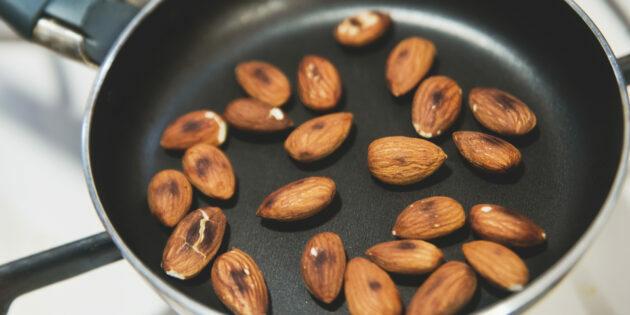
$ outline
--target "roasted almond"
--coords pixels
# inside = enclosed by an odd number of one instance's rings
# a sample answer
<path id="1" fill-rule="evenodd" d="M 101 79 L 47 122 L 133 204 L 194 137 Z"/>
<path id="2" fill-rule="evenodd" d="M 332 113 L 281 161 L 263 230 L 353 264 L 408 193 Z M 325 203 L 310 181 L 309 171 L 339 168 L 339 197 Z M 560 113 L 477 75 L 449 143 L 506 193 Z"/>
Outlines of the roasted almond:
<path id="1" fill-rule="evenodd" d="M 466 222 L 464 210 L 461 204 L 452 198 L 444 196 L 435 196 L 422 199 L 415 202 L 406 207 L 398 216 L 392 231 L 392 235 L 401 238 L 423 239 L 425 240 L 447 235 L 462 227 Z"/>
<path id="2" fill-rule="evenodd" d="M 302 277 L 308 290 L 319 300 L 325 303 L 331 303 L 338 295 L 341 289 L 343 282 L 343 278 L 346 266 L 346 256 L 342 240 L 337 234 L 330 232 L 322 232 L 312 237 L 307 243 L 302 254 L 301 263 Z"/>
<path id="3" fill-rule="evenodd" d="M 213 265 L 211 272 L 211 282 L 215 293 L 222 303 L 230 309 L 234 314 L 251 315 L 260 315 L 267 314 L 268 306 L 269 302 L 268 291 L 263 274 L 258 266 L 252 258 L 244 252 L 235 248 L 217 258 Z"/>
<path id="4" fill-rule="evenodd" d="M 527 267 L 521 258 L 515 253 L 506 247 L 494 242 L 480 240 L 466 243 L 462 245 L 462 250 L 466 259 L 473 268 L 484 278 L 496 286 L 505 290 L 516 292 L 521 291 L 527 283 L 529 278 L 529 273 Z"/>
<path id="5" fill-rule="evenodd" d="M 239 98 L 229 103 L 225 109 L 223 117 L 231 126 L 241 130 L 264 133 L 281 131 L 293 126 L 293 122 L 280 108 L 274 107 L 253 98 Z"/>
<path id="6" fill-rule="evenodd" d="M 320 56 L 312 55 L 308 55 L 303 57 L 299 65 L 298 72 L 298 91 L 300 99 L 305 106 L 313 110 L 320 111 L 324 111 L 329 110 L 335 107 L 339 100 L 342 92 L 342 85 L 340 76 L 335 66 L 327 59 Z"/>
<path id="7" fill-rule="evenodd" d="M 168 125 L 161 136 L 160 145 L 166 149 L 186 149 L 198 143 L 204 143 L 216 146 L 223 144 L 226 139 L 227 133 L 227 126 L 221 117 L 213 111 L 203 110 L 191 112 L 179 117 Z"/>
<path id="8" fill-rule="evenodd" d="M 336 190 L 336 186 L 334 181 L 327 177 L 307 177 L 288 184 L 280 188 L 267 196 L 257 210 L 257 216 L 267 219 L 271 219 L 281 221 L 294 221 L 304 219 L 313 216 L 330 204 L 334 197 Z"/>
<path id="9" fill-rule="evenodd" d="M 441 135 L 445 131 L 455 122 L 461 110 L 462 94 L 462 90 L 456 82 L 450 78 L 445 76 L 434 76 L 428 78 L 421 83 L 414 96 L 412 107 L 412 124 L 419 135 L 425 138 L 430 138 Z"/>
<path id="10" fill-rule="evenodd" d="M 481 169 L 492 172 L 503 173 L 516 166 L 521 163 L 521 154 L 518 149 L 508 142 L 497 137 L 479 132 L 467 131 L 458 131 L 453 133 L 452 137 L 459 151 L 464 158 L 474 166 Z"/>
<path id="11" fill-rule="evenodd" d="M 528 133 L 536 126 L 537 120 L 535 115 L 525 103 L 514 96 L 504 91 L 494 88 L 475 88 L 470 91 L 469 98 L 469 105 L 475 118 L 485 127 L 500 134 L 507 135 L 522 135 Z"/>
<path id="12" fill-rule="evenodd" d="M 209 262 L 214 257 L 218 250 L 222 241 L 226 224 L 226 218 L 221 209 L 214 207 L 207 207 L 198 209 L 190 213 L 179 222 L 170 236 L 165 247 L 162 258 L 162 269 L 170 276 L 180 279 L 188 279 L 197 275 Z"/>
<path id="13" fill-rule="evenodd" d="M 154 175 L 149 184 L 147 192 L 147 198 L 150 211 L 161 223 L 169 227 L 173 227 L 185 216 L 189 209 L 192 201 L 192 187 L 185 175 L 179 171 L 170 169 L 161 171 Z"/>
<path id="14" fill-rule="evenodd" d="M 378 266 L 363 257 L 358 257 L 351 260 L 346 267 L 344 290 L 350 314 L 397 315 L 402 312 L 402 306 L 400 297 L 397 289 L 394 283 L 387 273 L 379 268 Z"/>
<path id="15" fill-rule="evenodd" d="M 360 47 L 372 43 L 383 35 L 391 25 L 391 19 L 388 14 L 377 11 L 365 11 L 347 18 L 345 19 L 335 28 L 334 35 L 337 41 L 343 45 L 355 47 Z"/>
<path id="16" fill-rule="evenodd" d="M 291 92 L 290 82 L 283 72 L 272 64 L 261 61 L 254 60 L 245 62 L 238 64 L 235 69 L 236 79 L 243 89 L 252 97 L 270 105 L 276 107 L 283 105 L 289 99 Z"/>
<path id="17" fill-rule="evenodd" d="M 424 274 L 432 271 L 439 265 L 443 258 L 443 254 L 441 250 L 432 244 L 421 240 L 400 240 L 396 241 L 391 241 L 377 244 L 368 249 L 364 254 L 373 262 L 386 271 L 404 274 Z"/>
<path id="18" fill-rule="evenodd" d="M 449 261 L 436 270 L 419 288 L 416 292 L 407 308 L 407 315 L 442 314 L 455 314 L 465 306 L 471 299 L 477 287 L 477 280 L 476 276 L 471 268 L 463 262 L 453 261 Z"/>
<path id="19" fill-rule="evenodd" d="M 470 221 L 472 230 L 481 238 L 516 247 L 528 247 L 537 245 L 543 243 L 546 239 L 546 234 L 543 229 L 527 217 L 509 210 L 502 206 L 493 204 L 479 204 L 472 207 L 470 214 Z"/>
<path id="20" fill-rule="evenodd" d="M 232 197 L 235 191 L 235 185 L 236 181 L 232 166 L 226 155 L 219 148 L 204 144 L 200 144 L 187 149 L 183 157 L 183 168 L 185 173 L 193 185 L 203 193 L 209 197 L 222 200 L 226 200 Z"/>
<path id="21" fill-rule="evenodd" d="M 415 87 L 428 72 L 432 66 L 436 53 L 436 48 L 432 41 L 418 37 L 410 37 L 398 43 L 389 55 L 386 64 L 386 79 L 391 93 L 395 96 L 400 96 L 408 92 Z"/>
<path id="22" fill-rule="evenodd" d="M 352 127 L 353 114 L 345 112 L 330 114 L 314 118 L 305 122 L 291 132 L 285 141 L 284 148 L 293 159 L 302 162 L 312 162 L 323 158 L 333 153 L 344 141 L 347 137 Z"/>

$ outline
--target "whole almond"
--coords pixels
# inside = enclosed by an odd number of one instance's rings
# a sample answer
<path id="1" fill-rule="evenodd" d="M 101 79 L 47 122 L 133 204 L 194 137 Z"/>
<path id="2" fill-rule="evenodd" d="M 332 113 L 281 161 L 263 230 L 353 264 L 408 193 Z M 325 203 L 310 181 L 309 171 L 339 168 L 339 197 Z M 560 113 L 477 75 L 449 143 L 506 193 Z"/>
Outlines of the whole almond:
<path id="1" fill-rule="evenodd" d="M 471 268 L 463 262 L 453 261 L 449 261 L 436 270 L 419 288 L 416 292 L 407 308 L 407 315 L 442 314 L 447 315 L 456 313 L 466 305 L 472 297 L 477 287 L 477 280 L 476 276 Z"/>
<path id="2" fill-rule="evenodd" d="M 198 274 L 209 262 L 214 257 L 218 250 L 222 241 L 226 224 L 226 218 L 221 209 L 214 207 L 207 207 L 198 209 L 190 213 L 179 222 L 170 236 L 165 247 L 162 258 L 162 268 L 168 275 L 179 279 L 188 279 L 193 277 Z"/>
<path id="3" fill-rule="evenodd" d="M 402 307 L 400 297 L 396 286 L 388 274 L 373 263 L 366 259 L 361 257 L 356 257 L 349 262 L 346 268 L 344 290 L 350 314 L 396 315 L 402 313 Z"/>
<path id="4" fill-rule="evenodd" d="M 340 76 L 335 66 L 327 59 L 320 56 L 312 55 L 308 55 L 303 57 L 299 65 L 298 72 L 298 90 L 300 99 L 305 106 L 313 110 L 320 111 L 324 111 L 329 110 L 335 107 L 339 100 L 342 92 L 342 85 Z"/>
<path id="5" fill-rule="evenodd" d="M 443 258 L 443 254 L 441 250 L 432 244 L 421 240 L 400 240 L 376 244 L 367 250 L 365 254 L 370 260 L 386 271 L 404 274 L 424 274 L 432 271 L 439 265 Z"/>
<path id="6" fill-rule="evenodd" d="M 334 35 L 337 41 L 343 45 L 355 47 L 360 47 L 372 43 L 383 35 L 391 25 L 391 19 L 388 14 L 377 11 L 365 11 L 345 19 L 335 28 Z"/>
<path id="7" fill-rule="evenodd" d="M 198 143 L 204 143 L 216 146 L 223 144 L 227 135 L 227 126 L 221 117 L 213 111 L 203 110 L 199 110 L 188 113 L 178 118 L 167 126 L 161 137 L 160 144 L 164 149 L 186 149 Z"/>
<path id="8" fill-rule="evenodd" d="M 461 204 L 452 198 L 444 196 L 435 196 L 422 199 L 415 202 L 406 207 L 398 216 L 392 231 L 392 235 L 402 238 L 423 239 L 430 239 L 447 235 L 462 227 L 466 222 L 464 210 Z"/>
<path id="9" fill-rule="evenodd" d="M 274 107 L 253 98 L 239 98 L 229 103 L 225 109 L 223 117 L 231 126 L 241 130 L 264 133 L 281 131 L 293 126 L 293 122 L 280 108 Z"/>
<path id="10" fill-rule="evenodd" d="M 238 64 L 235 69 L 236 79 L 243 89 L 252 97 L 270 105 L 276 107 L 283 105 L 289 99 L 291 92 L 291 88 L 289 80 L 283 72 L 272 64 L 261 61 L 254 60 L 245 62 Z"/>
<path id="11" fill-rule="evenodd" d="M 546 234 L 544 230 L 527 217 L 507 209 L 499 205 L 491 204 L 479 204 L 472 207 L 470 213 L 470 221 L 472 230 L 481 238 L 516 247 L 528 247 L 537 245 L 546 241 Z"/>
<path id="12" fill-rule="evenodd" d="M 284 148 L 293 159 L 302 162 L 312 162 L 323 158 L 333 153 L 344 141 L 347 137 L 352 127 L 353 114 L 345 112 L 330 114 L 314 118 L 305 122 L 291 132 L 285 141 Z"/>
<path id="13" fill-rule="evenodd" d="M 185 216 L 189 209 L 192 201 L 192 187 L 185 175 L 179 171 L 170 169 L 161 171 L 154 175 L 149 184 L 147 191 L 147 198 L 150 211 L 161 223 L 169 227 L 173 227 Z"/>
<path id="14" fill-rule="evenodd" d="M 288 184 L 280 188 L 267 196 L 257 210 L 256 215 L 263 218 L 281 221 L 294 221 L 304 219 L 313 216 L 330 204 L 334 197 L 336 190 L 335 182 L 331 179 L 327 177 L 307 177 Z"/>
<path id="15" fill-rule="evenodd" d="M 301 263 L 302 277 L 308 290 L 319 300 L 325 303 L 331 303 L 338 295 L 341 289 L 343 282 L 343 278 L 346 266 L 346 256 L 342 240 L 337 234 L 330 232 L 323 232 L 312 237 L 307 243 L 302 254 Z"/>
<path id="16" fill-rule="evenodd" d="M 415 87 L 428 72 L 432 65 L 436 54 L 436 47 L 432 42 L 426 39 L 418 37 L 410 37 L 398 43 L 389 55 L 386 64 L 386 79 L 391 93 L 395 96 L 400 96 L 408 92 Z"/>
<path id="17" fill-rule="evenodd" d="M 521 163 L 521 154 L 518 149 L 508 142 L 497 137 L 479 132 L 467 131 L 458 131 L 453 133 L 452 137 L 459 151 L 464 158 L 474 166 L 487 171 L 499 173 L 503 173 L 516 166 Z"/>
<path id="18" fill-rule="evenodd" d="M 212 286 L 216 295 L 221 301 L 225 305 L 235 314 L 252 315 L 260 315 L 267 314 L 268 306 L 269 302 L 268 291 L 263 274 L 258 266 L 252 258 L 244 252 L 235 248 L 217 258 L 213 265 L 211 272 L 211 278 Z"/>
<path id="19" fill-rule="evenodd" d="M 462 250 L 466 259 L 473 268 L 484 278 L 496 286 L 505 290 L 516 292 L 521 291 L 527 283 L 529 278 L 529 273 L 527 267 L 521 258 L 515 253 L 506 247 L 494 242 L 480 240 L 466 243 L 462 245 Z"/>
<path id="20" fill-rule="evenodd" d="M 235 191 L 235 185 L 236 181 L 232 166 L 226 155 L 219 148 L 204 144 L 199 144 L 188 149 L 183 156 L 183 169 L 192 184 L 203 193 L 209 197 L 222 200 L 226 200 L 232 197 Z"/>
<path id="21" fill-rule="evenodd" d="M 445 131 L 455 122 L 461 110 L 462 94 L 462 90 L 456 82 L 450 78 L 445 76 L 434 76 L 428 78 L 421 83 L 414 96 L 412 107 L 412 124 L 419 135 L 426 138 L 430 138 L 441 135 Z"/>
<path id="22" fill-rule="evenodd" d="M 485 127 L 500 134 L 507 135 L 522 135 L 528 133 L 536 126 L 537 120 L 536 116 L 526 104 L 514 96 L 504 91 L 494 88 L 475 88 L 470 91 L 469 98 L 469 105 L 475 118 Z"/>

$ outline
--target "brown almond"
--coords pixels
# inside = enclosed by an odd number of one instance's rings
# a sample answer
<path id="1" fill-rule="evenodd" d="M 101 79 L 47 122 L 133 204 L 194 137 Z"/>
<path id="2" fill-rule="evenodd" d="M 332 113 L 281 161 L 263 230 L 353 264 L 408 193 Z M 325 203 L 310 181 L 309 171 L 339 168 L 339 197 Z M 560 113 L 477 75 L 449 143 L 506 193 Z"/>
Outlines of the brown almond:
<path id="1" fill-rule="evenodd" d="M 221 200 L 226 200 L 232 197 L 235 191 L 235 185 L 236 181 L 232 166 L 226 155 L 219 148 L 204 144 L 199 144 L 188 149 L 183 156 L 183 169 L 192 184 L 203 193 L 209 197 Z"/>
<path id="2" fill-rule="evenodd" d="M 324 111 L 329 110 L 335 107 L 339 100 L 342 92 L 342 85 L 340 76 L 335 66 L 327 59 L 320 56 L 312 55 L 308 55 L 303 57 L 299 65 L 298 72 L 298 93 L 301 100 L 304 105 L 309 108 L 316 111 Z"/>
<path id="3" fill-rule="evenodd" d="M 511 246 L 520 247 L 531 247 L 545 242 L 546 238 L 546 234 L 544 230 L 527 217 L 507 209 L 503 206 L 492 204 L 479 204 L 472 207 L 470 213 L 470 221 L 472 230 L 481 238 Z"/>
<path id="4" fill-rule="evenodd" d="M 337 234 L 330 232 L 323 232 L 312 237 L 307 243 L 302 254 L 301 263 L 302 277 L 308 290 L 319 300 L 325 303 L 331 303 L 338 295 L 341 289 L 343 282 L 343 278 L 346 266 L 346 256 L 342 240 Z"/>
<path id="5" fill-rule="evenodd" d="M 280 188 L 267 196 L 257 210 L 256 215 L 263 218 L 281 221 L 294 221 L 304 219 L 313 216 L 322 210 L 332 202 L 336 191 L 336 186 L 334 181 L 327 177 L 307 177 L 288 184 Z"/>
<path id="6" fill-rule="evenodd" d="M 415 94 L 412 105 L 412 123 L 417 133 L 424 138 L 432 138 L 440 135 L 450 127 L 456 120 L 461 110 L 462 94 L 462 90 L 456 82 L 450 78 L 445 76 L 434 76 L 428 78 L 421 83 Z"/>
<path id="7" fill-rule="evenodd" d="M 147 192 L 147 198 L 150 211 L 161 223 L 169 227 L 173 227 L 185 216 L 189 209 L 192 201 L 192 187 L 185 175 L 179 171 L 170 169 L 161 171 L 154 175 L 149 184 Z"/>
<path id="8" fill-rule="evenodd" d="M 436 48 L 432 41 L 418 37 L 410 37 L 398 43 L 389 55 L 386 64 L 386 79 L 391 93 L 395 96 L 400 96 L 408 92 L 415 87 L 428 72 L 432 65 L 436 54 Z"/>
<path id="9" fill-rule="evenodd" d="M 433 271 L 439 265 L 443 258 L 443 254 L 441 250 L 432 244 L 421 240 L 400 240 L 396 241 L 391 241 L 377 244 L 368 249 L 364 254 L 373 262 L 386 271 L 404 274 L 412 274 L 416 275 L 423 274 Z"/>
<path id="10" fill-rule="evenodd" d="M 470 300 L 474 294 L 477 286 L 477 279 L 473 271 L 469 266 L 462 262 L 454 261 L 449 261 L 436 270 L 419 288 L 416 292 L 407 308 L 407 315 L 442 314 L 447 315 L 456 313 L 464 307 Z"/>
<path id="11" fill-rule="evenodd" d="M 214 207 L 206 207 L 195 210 L 182 219 L 177 225 L 167 241 L 162 258 L 162 269 L 170 276 L 180 279 L 189 279 L 199 274 L 202 270 L 216 254 L 222 242 L 226 224 L 226 218 L 221 209 Z"/>
<path id="12" fill-rule="evenodd" d="M 223 117 L 231 126 L 241 130 L 253 132 L 266 133 L 281 131 L 293 126 L 293 122 L 280 108 L 274 107 L 253 98 L 239 98 L 229 103 L 225 109 Z"/>
<path id="13" fill-rule="evenodd" d="M 422 199 L 415 202 L 406 207 L 398 216 L 392 231 L 392 235 L 402 238 L 423 239 L 431 239 L 447 235 L 455 231 L 464 225 L 466 220 L 464 210 L 461 204 L 452 198 L 444 196 L 435 196 Z"/>
<path id="14" fill-rule="evenodd" d="M 334 35 L 337 41 L 342 45 L 354 47 L 360 47 L 372 43 L 383 35 L 391 25 L 391 19 L 388 14 L 377 11 L 365 11 L 345 19 L 335 28 Z"/>
<path id="15" fill-rule="evenodd" d="M 213 265 L 211 272 L 211 282 L 215 293 L 222 303 L 230 309 L 234 314 L 251 315 L 260 315 L 267 314 L 269 299 L 267 286 L 262 272 L 256 263 L 249 255 L 242 251 L 235 248 L 217 258 Z"/>
<path id="16" fill-rule="evenodd" d="M 349 262 L 346 268 L 344 290 L 350 314 L 396 315 L 402 313 L 402 306 L 400 296 L 395 284 L 386 272 L 373 263 L 366 259 L 361 257 L 356 257 Z"/>
<path id="17" fill-rule="evenodd" d="M 526 104 L 514 96 L 504 91 L 494 88 L 473 88 L 469 94 L 469 105 L 475 118 L 485 127 L 500 134 L 507 135 L 522 135 L 528 133 L 536 126 L 537 120 L 536 116 Z"/>
<path id="18" fill-rule="evenodd" d="M 291 132 L 285 141 L 284 148 L 293 159 L 302 162 L 312 162 L 323 158 L 333 153 L 336 149 L 340 147 L 349 134 L 352 126 L 353 114 L 345 112 L 330 114 L 314 118 L 305 122 Z"/>
<path id="19" fill-rule="evenodd" d="M 479 132 L 467 131 L 458 131 L 453 133 L 452 137 L 459 151 L 464 158 L 474 166 L 483 170 L 499 173 L 503 173 L 517 166 L 521 161 L 521 154 L 518 149 L 508 142 L 497 137 Z"/>
<path id="20" fill-rule="evenodd" d="M 215 146 L 223 144 L 227 135 L 227 126 L 224 121 L 219 115 L 212 111 L 204 110 L 200 110 L 191 112 L 179 117 L 168 125 L 161 136 L 160 145 L 166 149 L 186 149 L 196 144 L 203 143 Z"/>
<path id="21" fill-rule="evenodd" d="M 529 273 L 527 267 L 521 258 L 515 253 L 506 247 L 494 242 L 480 240 L 466 243 L 462 245 L 462 250 L 466 259 L 473 268 L 484 278 L 497 287 L 513 292 L 521 291 L 527 283 L 529 278 Z"/>
<path id="22" fill-rule="evenodd" d="M 280 69 L 269 63 L 261 61 L 254 60 L 245 62 L 238 64 L 235 69 L 236 79 L 241 86 L 250 96 L 274 107 L 278 107 L 284 104 L 289 99 L 291 92 L 290 82 L 286 76 Z"/>

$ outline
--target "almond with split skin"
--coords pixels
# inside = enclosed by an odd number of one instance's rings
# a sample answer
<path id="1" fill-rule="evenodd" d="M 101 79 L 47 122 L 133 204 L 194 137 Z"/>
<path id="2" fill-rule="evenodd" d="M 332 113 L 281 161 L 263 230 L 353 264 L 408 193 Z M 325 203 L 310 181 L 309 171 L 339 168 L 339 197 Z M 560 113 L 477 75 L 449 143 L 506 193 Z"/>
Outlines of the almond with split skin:
<path id="1" fill-rule="evenodd" d="M 421 239 L 431 239 L 447 235 L 459 229 L 464 225 L 466 220 L 464 210 L 461 204 L 452 198 L 444 196 L 435 196 L 422 199 L 415 202 L 406 207 L 399 215 L 392 230 L 392 235 L 400 238 Z"/>
<path id="2" fill-rule="evenodd" d="M 185 216 L 189 209 L 192 201 L 192 187 L 185 175 L 177 170 L 168 169 L 159 172 L 153 176 L 148 186 L 147 193 L 147 198 L 150 211 L 162 224 L 169 227 L 173 227 Z"/>
<path id="3" fill-rule="evenodd" d="M 509 210 L 502 206 L 493 204 L 479 204 L 472 207 L 470 213 L 470 222 L 472 230 L 481 238 L 511 246 L 520 247 L 529 247 L 541 244 L 546 241 L 546 234 L 544 230 L 530 219 L 525 216 Z"/>
<path id="4" fill-rule="evenodd" d="M 308 55 L 303 57 L 299 65 L 298 72 L 298 93 L 301 100 L 304 105 L 309 108 L 316 111 L 325 111 L 334 108 L 337 104 L 340 98 L 342 91 L 342 85 L 340 76 L 335 66 L 327 59 L 320 56 L 312 55 Z"/>
<path id="5" fill-rule="evenodd" d="M 456 120 L 461 110 L 462 94 L 462 90 L 456 82 L 450 78 L 445 76 L 434 76 L 428 78 L 421 83 L 415 94 L 412 105 L 412 123 L 417 133 L 424 138 L 432 138 L 440 135 L 450 127 Z"/>
<path id="6" fill-rule="evenodd" d="M 467 131 L 458 131 L 453 133 L 452 137 L 459 151 L 464 158 L 474 166 L 486 171 L 498 173 L 504 173 L 520 164 L 521 160 L 521 154 L 518 149 L 508 142 L 497 137 L 479 132 Z"/>
<path id="7" fill-rule="evenodd" d="M 386 64 L 386 78 L 389 89 L 394 96 L 400 96 L 408 92 L 415 87 L 428 72 L 432 65 L 436 54 L 436 48 L 432 41 L 418 37 L 410 37 L 400 42 L 392 51 L 389 55 Z"/>
<path id="8" fill-rule="evenodd" d="M 235 191 L 236 180 L 231 163 L 225 154 L 219 148 L 204 144 L 200 144 L 187 149 L 183 157 L 183 169 L 192 184 L 203 193 L 209 197 L 221 200 L 226 200 L 232 197 Z"/>
<path id="9" fill-rule="evenodd" d="M 334 36 L 339 43 L 346 46 L 357 47 L 361 47 L 373 42 L 382 36 L 389 28 L 391 24 L 391 19 L 388 14 L 377 11 L 365 11 L 347 18 L 342 21 L 334 30 Z"/>
<path id="10" fill-rule="evenodd" d="M 285 130 L 293 125 L 293 121 L 279 108 L 271 106 L 258 100 L 251 98 L 239 98 L 229 103 L 225 109 L 223 117 L 232 127 L 242 130 L 251 132 L 268 133 Z"/>
<path id="11" fill-rule="evenodd" d="M 473 268 L 484 278 L 497 287 L 513 292 L 521 291 L 527 283 L 529 278 L 529 272 L 523 260 L 515 253 L 506 247 L 494 242 L 480 240 L 466 243 L 462 245 L 462 250 L 466 259 Z"/>
<path id="12" fill-rule="evenodd" d="M 206 110 L 200 110 L 191 112 L 179 117 L 168 125 L 161 136 L 160 145 L 166 149 L 186 149 L 196 144 L 203 143 L 215 146 L 223 144 L 226 139 L 227 133 L 227 126 L 223 119 L 215 112 Z"/>
<path id="13" fill-rule="evenodd" d="M 485 127 L 500 134 L 507 135 L 522 135 L 528 133 L 536 126 L 537 120 L 536 116 L 530 108 L 525 103 L 514 96 L 504 91 L 494 88 L 475 88 L 470 91 L 469 98 L 469 105 L 475 118 Z"/>
<path id="14" fill-rule="evenodd" d="M 289 99 L 291 92 L 291 86 L 289 80 L 283 72 L 272 64 L 261 61 L 254 60 L 245 62 L 238 64 L 235 69 L 236 79 L 241 86 L 250 96 L 274 107 L 282 106 Z"/>
<path id="15" fill-rule="evenodd" d="M 302 254 L 301 263 L 302 277 L 310 293 L 319 300 L 325 303 L 331 303 L 338 295 L 341 289 L 343 282 L 343 278 L 346 266 L 346 256 L 342 240 L 338 235 L 332 232 L 322 232 L 312 237 L 307 243 Z"/>
<path id="16" fill-rule="evenodd" d="M 257 210 L 256 215 L 263 218 L 281 221 L 294 221 L 304 219 L 313 216 L 322 210 L 331 203 L 335 195 L 336 189 L 335 181 L 327 177 L 307 177 L 288 184 L 280 188 L 267 196 Z"/>
<path id="17" fill-rule="evenodd" d="M 361 257 L 356 257 L 349 262 L 346 268 L 344 290 L 350 314 L 399 315 L 402 311 L 402 306 L 400 296 L 395 284 L 386 272 L 373 263 L 366 259 Z"/>
<path id="18" fill-rule="evenodd" d="M 352 126 L 353 114 L 345 112 L 341 112 L 322 116 L 306 121 L 294 130 L 290 134 L 285 141 L 284 147 L 288 154 L 295 160 L 306 163 L 316 161 L 328 156 L 340 147 L 349 134 Z"/>
<path id="19" fill-rule="evenodd" d="M 439 265 L 443 258 L 443 252 L 433 244 L 420 240 L 399 240 L 376 244 L 367 250 L 365 254 L 370 260 L 386 271 L 404 274 L 411 274 L 415 275 L 424 274 L 432 271 Z"/>

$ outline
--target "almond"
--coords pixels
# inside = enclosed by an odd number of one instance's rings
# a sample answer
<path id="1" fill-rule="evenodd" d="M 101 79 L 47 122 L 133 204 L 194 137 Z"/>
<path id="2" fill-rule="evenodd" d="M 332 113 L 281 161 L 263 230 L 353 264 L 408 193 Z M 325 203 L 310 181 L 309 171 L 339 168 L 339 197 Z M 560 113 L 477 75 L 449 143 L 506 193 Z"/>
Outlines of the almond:
<path id="1" fill-rule="evenodd" d="M 419 135 L 426 138 L 430 138 L 441 135 L 445 131 L 455 122 L 461 110 L 462 94 L 462 90 L 455 81 L 448 77 L 444 76 L 433 76 L 423 81 L 417 90 L 413 100 L 412 109 L 412 124 Z"/>
<path id="2" fill-rule="evenodd" d="M 173 227 L 185 216 L 189 209 L 192 201 L 192 187 L 184 174 L 176 170 L 163 170 L 154 175 L 149 184 L 147 192 L 147 198 L 150 211 L 161 223 L 169 227 Z"/>
<path id="3" fill-rule="evenodd" d="M 343 45 L 355 47 L 360 47 L 372 43 L 383 35 L 391 25 L 391 19 L 388 14 L 377 11 L 365 11 L 345 19 L 335 28 L 334 35 L 337 41 Z"/>
<path id="4" fill-rule="evenodd" d="M 319 300 L 325 303 L 331 303 L 338 295 L 341 289 L 343 282 L 343 278 L 346 266 L 346 256 L 342 240 L 337 234 L 330 232 L 323 232 L 312 237 L 307 243 L 302 254 L 301 263 L 302 277 L 308 290 Z"/>
<path id="5" fill-rule="evenodd" d="M 227 126 L 221 117 L 213 111 L 203 110 L 191 112 L 179 117 L 168 125 L 161 136 L 160 145 L 166 149 L 186 149 L 198 143 L 204 143 L 216 146 L 223 144 L 226 139 L 227 133 Z"/>
<path id="6" fill-rule="evenodd" d="M 223 116 L 228 123 L 233 127 L 245 131 L 265 133 L 281 131 L 293 126 L 293 122 L 280 108 L 274 107 L 252 98 L 239 98 L 229 103 L 226 108 Z"/>
<path id="7" fill-rule="evenodd" d="M 504 91 L 494 88 L 475 88 L 470 91 L 469 98 L 469 105 L 475 118 L 485 127 L 500 134 L 507 135 L 522 135 L 528 133 L 536 126 L 537 120 L 535 115 L 525 103 L 514 96 Z"/>
<path id="8" fill-rule="evenodd" d="M 527 267 L 521 258 L 511 250 L 504 246 L 493 242 L 480 240 L 466 243 L 462 245 L 462 250 L 466 259 L 470 264 L 480 275 L 491 283 L 498 287 L 508 291 L 517 292 L 522 290 L 528 281 L 529 277 L 529 273 Z"/>
<path id="9" fill-rule="evenodd" d="M 207 207 L 198 209 L 190 213 L 179 222 L 170 236 L 164 249 L 161 266 L 167 275 L 180 279 L 188 279 L 193 277 L 199 273 L 209 262 L 216 254 L 222 242 L 226 224 L 226 218 L 220 208 L 213 207 Z"/>
<path id="10" fill-rule="evenodd" d="M 472 230 L 481 238 L 516 247 L 528 247 L 537 245 L 543 243 L 546 239 L 546 234 L 543 229 L 526 216 L 514 212 L 499 205 L 489 204 L 479 204 L 472 207 L 470 214 L 470 221 Z"/>
<path id="11" fill-rule="evenodd" d="M 289 80 L 283 72 L 272 64 L 261 61 L 254 60 L 245 62 L 238 64 L 235 69 L 236 79 L 243 89 L 252 97 L 270 105 L 276 107 L 283 105 L 289 99 L 291 92 L 291 88 Z"/>
<path id="12" fill-rule="evenodd" d="M 380 267 L 386 271 L 404 274 L 423 274 L 433 271 L 439 264 L 443 258 L 443 254 L 441 250 L 432 244 L 421 240 L 400 240 L 376 244 L 367 250 L 365 255 Z"/>
<path id="13" fill-rule="evenodd" d="M 406 207 L 398 216 L 391 234 L 401 238 L 426 239 L 430 239 L 447 235 L 462 227 L 465 223 L 465 215 L 464 210 L 461 204 L 452 198 L 444 196 L 435 196 L 422 199 L 415 202 Z"/>
<path id="14" fill-rule="evenodd" d="M 465 306 L 471 299 L 476 289 L 477 284 L 477 280 L 473 271 L 469 266 L 462 262 L 454 261 L 449 261 L 436 270 L 419 288 L 414 295 L 407 309 L 407 314 L 411 315 L 436 314 L 455 314 Z"/>
<path id="15" fill-rule="evenodd" d="M 391 93 L 395 96 L 400 96 L 408 92 L 415 87 L 428 72 L 432 66 L 436 53 L 436 47 L 432 42 L 426 39 L 418 37 L 410 37 L 400 42 L 392 51 L 389 55 L 386 64 L 386 79 Z"/>
<path id="16" fill-rule="evenodd" d="M 320 56 L 312 55 L 307 55 L 301 60 L 298 70 L 298 90 L 300 99 L 305 106 L 313 110 L 320 111 L 324 111 L 329 110 L 335 107 L 339 100 L 342 92 L 342 86 L 341 79 L 337 70 L 333 64 L 327 59 Z"/>
<path id="17" fill-rule="evenodd" d="M 358 257 L 353 259 L 348 263 L 344 279 L 345 279 L 344 289 L 350 314 L 396 315 L 402 312 L 401 300 L 397 289 L 394 283 L 387 273 L 379 268 L 378 266 L 363 257 Z"/>
<path id="18" fill-rule="evenodd" d="M 280 188 L 267 196 L 257 210 L 256 215 L 263 218 L 281 221 L 294 221 L 304 219 L 314 215 L 322 210 L 332 202 L 336 189 L 335 181 L 327 177 L 308 177 L 288 184 Z"/>
<path id="19" fill-rule="evenodd" d="M 204 144 L 199 144 L 188 149 L 183 156 L 183 168 L 185 173 L 193 185 L 203 193 L 209 197 L 222 200 L 226 200 L 232 197 L 235 191 L 235 183 L 236 181 L 232 166 L 226 155 L 219 148 Z"/>
<path id="20" fill-rule="evenodd" d="M 211 272 L 211 278 L 212 286 L 217 296 L 221 301 L 225 305 L 235 314 L 252 315 L 260 315 L 267 314 L 268 306 L 269 302 L 268 291 L 263 274 L 258 266 L 252 258 L 244 252 L 238 249 L 233 249 L 228 252 L 218 257 L 214 263 Z"/>
<path id="21" fill-rule="evenodd" d="M 474 166 L 481 169 L 492 172 L 503 173 L 516 166 L 521 163 L 521 154 L 518 149 L 508 142 L 497 137 L 479 132 L 465 131 L 458 131 L 453 133 L 452 137 L 459 151 L 464 158 Z"/>
<path id="22" fill-rule="evenodd" d="M 312 162 L 323 158 L 333 153 L 336 149 L 340 147 L 349 134 L 352 126 L 353 114 L 344 112 L 321 116 L 307 121 L 302 124 L 293 131 L 287 138 L 284 144 L 284 148 L 293 159 L 302 162 Z"/>

